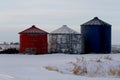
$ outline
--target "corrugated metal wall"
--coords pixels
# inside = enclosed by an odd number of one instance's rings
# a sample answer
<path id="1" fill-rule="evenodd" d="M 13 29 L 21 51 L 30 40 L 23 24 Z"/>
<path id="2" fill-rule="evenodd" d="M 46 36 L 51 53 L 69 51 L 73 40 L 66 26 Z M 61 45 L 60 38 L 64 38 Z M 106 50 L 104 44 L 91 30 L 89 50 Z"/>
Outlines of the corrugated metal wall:
<path id="1" fill-rule="evenodd" d="M 111 25 L 108 25 L 100 20 L 100 22 L 98 18 L 95 18 L 94 21 L 92 20 L 82 25 L 81 26 L 82 43 L 82 53 L 110 53 L 111 51 Z M 93 23 L 93 22 L 97 22 L 95 23 Z M 90 22 L 91 22 L 92 22 L 91 24 Z M 96 21 L 97 20 L 99 21 Z"/>
<path id="2" fill-rule="evenodd" d="M 25 34 L 20 34 L 20 53 L 24 53 L 33 54 L 41 54 L 49 52 L 48 51 L 48 47 L 47 38 L 47 34 L 41 34 L 43 35 L 39 34 L 37 35 Z"/>
<path id="3" fill-rule="evenodd" d="M 49 34 L 49 51 L 52 53 L 69 53 L 80 54 L 81 50 L 81 42 L 80 44 L 81 35 L 79 34 Z"/>

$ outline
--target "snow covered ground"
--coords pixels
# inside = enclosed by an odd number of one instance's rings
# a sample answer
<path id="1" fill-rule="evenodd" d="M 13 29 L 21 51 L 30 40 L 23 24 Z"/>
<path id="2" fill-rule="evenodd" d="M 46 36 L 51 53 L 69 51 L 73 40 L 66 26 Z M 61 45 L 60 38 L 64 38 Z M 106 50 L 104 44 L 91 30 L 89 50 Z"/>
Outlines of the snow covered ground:
<path id="1" fill-rule="evenodd" d="M 106 76 L 100 76 L 94 77 L 82 75 L 75 75 L 71 73 L 65 71 L 66 66 L 68 68 L 72 67 L 71 66 L 71 64 L 70 65 L 69 67 L 68 63 L 71 63 L 73 63 L 71 62 L 78 64 L 78 63 L 80 64 L 82 63 L 79 63 L 79 59 L 83 59 L 81 58 L 84 57 L 86 62 L 87 59 L 87 61 L 94 60 L 95 58 L 94 64 L 98 64 L 95 62 L 97 57 L 98 63 L 102 64 L 101 63 L 102 60 L 105 66 L 109 65 L 109 63 L 105 63 L 110 60 L 110 65 L 117 65 L 117 63 L 120 64 L 120 54 L 93 54 L 79 55 L 61 54 L 55 54 L 37 55 L 22 55 L 16 54 L 12 55 L 4 54 L 0 54 L 0 80 L 120 80 L 120 78 L 118 77 L 112 76 L 114 77 L 109 76 L 105 77 Z M 45 68 L 47 66 L 52 66 L 57 67 L 60 71 L 61 69 L 62 73 L 58 71 L 51 71 Z M 93 64 L 92 62 L 88 62 L 93 68 L 91 69 L 95 69 L 94 68 L 95 65 L 91 65 Z M 109 56 L 107 55 L 111 56 L 107 59 L 103 58 L 104 56 Z M 100 57 L 102 56 L 103 56 L 101 59 Z M 99 58 L 100 58 L 100 60 L 99 62 Z M 85 60 L 81 61 L 84 62 L 84 61 Z M 77 58 L 78 60 L 76 60 Z M 105 69 L 107 69 L 106 67 Z"/>

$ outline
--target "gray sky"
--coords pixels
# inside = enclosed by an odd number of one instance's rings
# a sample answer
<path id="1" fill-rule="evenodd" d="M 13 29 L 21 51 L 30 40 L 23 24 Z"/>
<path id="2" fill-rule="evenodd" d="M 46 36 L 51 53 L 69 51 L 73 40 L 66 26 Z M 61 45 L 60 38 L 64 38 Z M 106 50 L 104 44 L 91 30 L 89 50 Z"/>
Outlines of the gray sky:
<path id="1" fill-rule="evenodd" d="M 19 37 L 18 32 L 19 32 L 29 27 L 34 24 L 35 25 L 40 28 L 47 31 L 48 32 L 50 32 L 60 27 L 65 24 L 69 26 L 71 28 L 79 32 L 80 30 L 80 25 L 96 16 L 103 20 L 104 21 L 112 25 L 112 44 L 119 44 L 120 46 L 120 0 L 0 0 L 0 42 L 4 42 L 5 41 L 9 42 L 14 41 L 12 42 L 17 42 L 19 41 Z"/>

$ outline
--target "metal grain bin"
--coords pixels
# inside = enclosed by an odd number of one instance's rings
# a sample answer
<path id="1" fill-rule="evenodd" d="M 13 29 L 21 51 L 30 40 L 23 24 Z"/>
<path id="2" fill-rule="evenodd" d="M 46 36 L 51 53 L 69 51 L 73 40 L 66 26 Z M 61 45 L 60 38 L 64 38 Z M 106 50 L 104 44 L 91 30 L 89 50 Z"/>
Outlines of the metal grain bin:
<path id="1" fill-rule="evenodd" d="M 110 53 L 111 51 L 111 25 L 99 19 L 97 18 L 99 17 L 95 17 L 95 18 L 81 25 L 81 29 L 82 41 L 82 46 L 81 44 L 82 48 L 82 53 Z"/>
<path id="2" fill-rule="evenodd" d="M 48 32 L 45 31 L 36 27 L 35 25 L 32 26 L 31 27 L 26 29 L 18 34 L 20 34 L 20 53 L 23 54 L 27 53 L 28 54 L 43 54 L 48 53 L 48 45 L 47 40 L 48 42 L 47 34 L 48 36 Z"/>
<path id="3" fill-rule="evenodd" d="M 80 33 L 77 32 L 68 27 L 66 26 L 68 25 L 63 25 L 63 26 L 56 30 L 55 30 L 49 34 L 49 52 L 52 53 L 70 53 L 77 54 L 81 53 L 81 42 L 80 41 L 81 37 Z"/>

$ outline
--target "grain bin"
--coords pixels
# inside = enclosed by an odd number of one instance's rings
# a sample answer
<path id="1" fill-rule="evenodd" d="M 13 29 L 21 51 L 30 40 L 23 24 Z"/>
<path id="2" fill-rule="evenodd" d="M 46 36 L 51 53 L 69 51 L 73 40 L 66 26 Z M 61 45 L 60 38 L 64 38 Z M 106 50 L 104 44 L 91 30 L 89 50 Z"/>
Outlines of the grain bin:
<path id="1" fill-rule="evenodd" d="M 66 26 L 68 25 L 63 25 L 63 26 L 56 30 L 55 30 L 49 34 L 49 52 L 52 53 L 68 53 L 79 54 L 81 51 L 81 44 L 80 40 L 81 36 L 80 33 L 79 33 L 72 29 L 68 27 Z"/>
<path id="2" fill-rule="evenodd" d="M 18 34 L 20 34 L 20 53 L 21 53 L 25 54 L 23 53 L 32 54 L 44 54 L 48 52 L 48 45 L 47 40 L 48 42 L 47 34 L 49 34 L 45 31 L 36 27 L 34 24 L 32 27 L 28 28 Z"/>
<path id="3" fill-rule="evenodd" d="M 95 18 L 81 25 L 81 29 L 82 41 L 82 53 L 110 53 L 111 51 L 111 25 L 101 20 L 97 17 L 95 17 Z"/>

